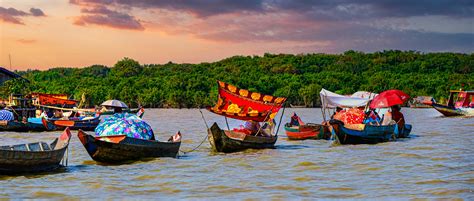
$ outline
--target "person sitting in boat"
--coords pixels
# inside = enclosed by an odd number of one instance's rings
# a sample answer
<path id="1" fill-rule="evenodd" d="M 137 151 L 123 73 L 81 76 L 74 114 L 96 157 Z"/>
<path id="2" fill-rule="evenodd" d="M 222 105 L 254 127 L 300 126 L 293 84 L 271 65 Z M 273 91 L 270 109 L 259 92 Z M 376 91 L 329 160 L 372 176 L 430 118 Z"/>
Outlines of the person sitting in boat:
<path id="1" fill-rule="evenodd" d="M 290 122 L 290 126 L 297 126 L 304 125 L 304 123 L 296 113 L 295 112 L 291 118 Z"/>
<path id="2" fill-rule="evenodd" d="M 54 113 L 54 117 L 57 118 L 63 118 L 64 116 L 62 111 L 60 110 L 55 110 Z"/>
<path id="3" fill-rule="evenodd" d="M 338 113 L 344 109 L 342 108 L 338 106 L 337 105 L 336 110 L 331 116 L 331 118 L 332 120 L 334 116 Z"/>
<path id="4" fill-rule="evenodd" d="M 257 135 L 261 136 L 268 137 L 272 136 L 272 133 L 274 133 L 276 123 L 274 119 L 273 118 L 271 122 L 266 122 L 261 128 L 261 132 L 257 133 Z"/>
<path id="5" fill-rule="evenodd" d="M 114 111 L 115 115 L 117 113 L 122 113 L 123 111 L 121 107 L 114 107 Z"/>
<path id="6" fill-rule="evenodd" d="M 405 125 L 405 121 L 404 116 L 400 111 L 401 109 L 400 105 L 396 105 L 391 107 L 392 112 L 392 120 L 394 120 L 398 125 L 399 130 L 401 130 L 403 129 Z"/>
<path id="7" fill-rule="evenodd" d="M 372 109 L 364 114 L 366 114 L 365 120 L 363 122 L 364 124 L 379 125 L 381 120 L 378 114 L 375 110 L 376 109 Z"/>
<path id="8" fill-rule="evenodd" d="M 256 135 L 260 128 L 261 127 L 259 123 L 255 121 L 249 120 L 251 121 L 246 121 L 243 127 L 243 128 L 246 132 L 244 133 L 251 135 Z"/>

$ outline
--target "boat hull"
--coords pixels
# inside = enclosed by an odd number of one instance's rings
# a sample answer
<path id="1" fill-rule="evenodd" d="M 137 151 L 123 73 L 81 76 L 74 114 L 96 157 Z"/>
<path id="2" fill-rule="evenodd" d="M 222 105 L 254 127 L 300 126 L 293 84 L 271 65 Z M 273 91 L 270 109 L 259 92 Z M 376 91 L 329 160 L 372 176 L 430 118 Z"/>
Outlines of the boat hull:
<path id="1" fill-rule="evenodd" d="M 317 124 L 313 124 L 309 123 L 302 126 L 293 127 L 288 124 L 290 123 L 286 123 L 284 128 L 286 133 L 289 140 L 296 140 L 317 139 L 329 139 L 331 135 L 325 135 L 329 133 L 327 127 Z"/>
<path id="2" fill-rule="evenodd" d="M 85 133 L 81 130 L 78 131 L 78 136 L 81 142 L 84 146 L 86 150 L 93 160 L 104 163 L 127 163 L 147 158 L 166 157 L 177 157 L 181 142 L 182 141 L 174 142 L 163 142 L 148 140 L 144 140 L 127 137 L 122 135 L 120 141 L 113 142 L 115 137 L 110 136 L 111 141 L 104 141 L 106 137 L 101 137 L 102 140 L 91 135 Z"/>
<path id="3" fill-rule="evenodd" d="M 260 149 L 273 148 L 277 140 L 277 136 L 266 137 L 247 135 L 243 133 L 225 130 L 220 129 L 216 122 L 214 123 L 208 131 L 208 139 L 211 145 L 213 151 L 217 152 L 221 152 L 228 153 L 242 151 L 246 149 Z"/>
<path id="4" fill-rule="evenodd" d="M 0 125 L 0 131 L 5 131 L 24 132 L 29 132 L 31 131 L 36 132 L 49 131 L 52 129 L 46 128 L 43 124 L 39 124 L 28 122 L 26 123 L 13 121 L 9 121 L 5 124 Z"/>
<path id="5" fill-rule="evenodd" d="M 61 167 L 60 163 L 68 147 L 70 138 L 70 133 L 68 129 L 66 129 L 61 137 L 56 139 L 48 146 L 48 143 L 41 142 L 26 144 L 0 147 L 0 174 L 6 174 L 29 173 L 50 171 Z"/>
<path id="6" fill-rule="evenodd" d="M 355 130 L 344 127 L 343 123 L 339 121 L 335 120 L 331 120 L 330 123 L 333 127 L 333 131 L 341 144 L 374 144 L 382 142 L 386 142 L 393 138 L 395 134 L 394 129 L 395 131 L 395 125 L 382 126 L 378 126 L 366 125 L 363 130 Z"/>
<path id="7" fill-rule="evenodd" d="M 410 134 L 412 129 L 412 125 L 409 124 L 405 124 L 404 128 L 401 130 L 397 137 L 398 138 L 405 138 L 409 137 L 409 133 Z"/>

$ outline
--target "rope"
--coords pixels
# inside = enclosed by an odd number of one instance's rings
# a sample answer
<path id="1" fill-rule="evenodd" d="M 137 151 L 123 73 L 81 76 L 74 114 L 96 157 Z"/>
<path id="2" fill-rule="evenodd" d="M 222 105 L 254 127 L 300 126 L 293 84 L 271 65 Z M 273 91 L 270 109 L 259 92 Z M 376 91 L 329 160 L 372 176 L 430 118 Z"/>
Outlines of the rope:
<path id="1" fill-rule="evenodd" d="M 180 150 L 180 152 L 183 152 L 181 153 L 186 154 L 192 152 L 196 150 L 207 140 L 208 136 L 207 134 L 202 141 L 201 141 L 199 145 L 192 149 L 188 151 L 184 151 Z M 205 118 L 199 106 L 199 111 L 201 114 L 201 116 L 205 124 L 208 131 L 209 131 L 209 127 Z"/>

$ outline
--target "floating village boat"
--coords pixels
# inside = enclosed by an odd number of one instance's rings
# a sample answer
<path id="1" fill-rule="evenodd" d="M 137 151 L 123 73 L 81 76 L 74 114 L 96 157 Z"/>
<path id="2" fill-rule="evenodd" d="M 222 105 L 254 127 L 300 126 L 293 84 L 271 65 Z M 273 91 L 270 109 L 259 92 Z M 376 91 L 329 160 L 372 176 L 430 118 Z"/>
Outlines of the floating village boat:
<path id="1" fill-rule="evenodd" d="M 4 146 L 0 146 L 0 174 L 9 174 L 33 172 L 40 172 L 53 170 L 59 168 L 61 160 L 64 160 L 65 154 L 68 147 L 71 136 L 70 130 L 66 128 L 62 134 L 50 144 L 43 142 Z M 67 161 L 67 154 L 65 159 Z"/>
<path id="2" fill-rule="evenodd" d="M 154 140 L 145 140 L 128 137 L 125 135 L 120 135 L 99 137 L 91 135 L 79 130 L 78 133 L 78 137 L 81 142 L 92 159 L 99 162 L 108 163 L 125 163 L 146 158 L 163 157 L 177 157 L 181 142 L 181 135 L 179 132 L 173 136 L 166 142 L 162 142 Z"/>
<path id="3" fill-rule="evenodd" d="M 388 141 L 396 137 L 395 133 L 396 125 L 376 125 L 356 123 L 357 124 L 348 124 L 336 119 L 330 119 L 329 123 L 331 126 L 331 133 L 333 134 L 333 138 L 341 144 L 371 144 Z M 375 95 L 364 98 L 360 96 L 343 96 L 324 89 L 322 89 L 320 93 L 323 110 L 323 116 L 326 120 L 326 116 L 329 115 L 329 109 L 339 107 L 343 108 L 366 107 L 368 106 L 370 101 L 375 97 Z"/>
<path id="4" fill-rule="evenodd" d="M 226 117 L 227 122 L 227 117 L 240 120 L 258 122 L 271 122 L 274 118 L 286 100 L 284 97 L 276 97 L 248 91 L 226 83 L 218 81 L 218 85 L 219 95 L 217 104 L 213 107 L 209 107 L 208 110 L 216 114 Z M 256 149 L 273 148 L 278 138 L 277 133 L 273 134 L 273 129 L 262 129 L 257 132 L 256 135 L 249 134 L 236 130 L 230 130 L 229 126 L 226 130 L 221 129 L 215 122 L 208 130 L 208 138 L 213 151 L 227 153 L 241 151 L 247 149 Z M 267 136 L 259 136 L 259 132 L 266 132 Z"/>
<path id="5" fill-rule="evenodd" d="M 436 103 L 433 99 L 432 107 L 445 116 L 449 117 L 452 116 L 474 116 L 474 91 L 451 90 L 450 93 L 447 105 L 440 104 Z"/>

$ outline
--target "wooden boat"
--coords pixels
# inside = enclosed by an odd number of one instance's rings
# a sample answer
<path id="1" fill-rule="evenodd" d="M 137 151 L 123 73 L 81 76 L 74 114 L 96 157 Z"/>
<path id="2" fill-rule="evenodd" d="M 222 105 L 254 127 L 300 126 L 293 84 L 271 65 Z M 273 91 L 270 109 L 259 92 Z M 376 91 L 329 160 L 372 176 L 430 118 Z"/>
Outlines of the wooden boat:
<path id="1" fill-rule="evenodd" d="M 330 137 L 330 133 L 328 127 L 320 124 L 308 123 L 301 126 L 291 126 L 290 123 L 286 123 L 284 127 L 289 140 L 295 140 L 316 139 L 329 139 Z"/>
<path id="2" fill-rule="evenodd" d="M 170 138 L 168 142 L 163 142 L 152 140 L 146 140 L 131 138 L 125 135 L 121 135 L 102 137 L 96 137 L 79 130 L 78 133 L 78 138 L 84 146 L 86 150 L 93 160 L 104 163 L 127 163 L 146 158 L 165 157 L 177 157 L 181 142 L 181 135 L 179 132 Z"/>
<path id="3" fill-rule="evenodd" d="M 208 131 L 208 138 L 212 147 L 213 151 L 220 152 L 228 153 L 240 151 L 247 149 L 258 149 L 273 148 L 277 140 L 278 136 L 268 136 L 270 137 L 248 135 L 244 133 L 234 131 L 224 130 L 220 129 L 216 122 L 214 123 Z"/>
<path id="4" fill-rule="evenodd" d="M 0 174 L 9 174 L 31 172 L 40 172 L 53 170 L 60 167 L 60 163 L 63 158 L 68 147 L 71 136 L 70 130 L 66 128 L 63 133 L 50 144 L 43 142 L 5 146 L 0 146 Z"/>
<path id="5" fill-rule="evenodd" d="M 80 101 L 68 99 L 67 95 L 63 94 L 48 94 L 36 93 L 32 93 L 31 96 L 37 99 L 32 103 L 35 105 L 40 106 L 44 105 L 66 107 L 64 106 L 72 107 L 76 106 L 79 102 Z"/>
<path id="6" fill-rule="evenodd" d="M 282 105 L 286 101 L 286 97 L 278 97 L 262 94 L 255 92 L 251 92 L 245 89 L 241 89 L 233 85 L 218 80 L 218 100 L 215 106 L 206 108 L 211 112 L 223 116 L 255 123 L 262 122 L 267 122 L 267 128 L 263 129 L 259 128 L 258 131 L 251 129 L 239 131 L 222 130 L 215 122 L 208 130 L 208 139 L 211 145 L 213 151 L 230 153 L 240 151 L 247 149 L 254 149 L 273 148 L 278 138 L 277 133 L 273 135 L 273 130 L 275 123 L 271 121 L 277 114 Z M 258 133 L 265 133 L 269 136 L 258 136 L 245 133 L 246 131 Z"/>
<path id="7" fill-rule="evenodd" d="M 342 144 L 373 144 L 381 142 L 386 142 L 395 137 L 394 130 L 395 132 L 395 125 L 380 126 L 370 125 L 368 124 L 364 125 L 362 129 L 347 128 L 344 123 L 338 120 L 333 119 L 328 122 L 331 124 L 334 133 L 341 145 Z"/>
<path id="8" fill-rule="evenodd" d="M 428 96 L 419 96 L 415 98 L 414 98 L 408 102 L 410 108 L 431 108 L 432 101 L 432 97 Z"/>
<path id="9" fill-rule="evenodd" d="M 433 99 L 432 107 L 445 116 L 449 117 L 454 116 L 474 116 L 474 99 L 471 97 L 474 97 L 474 91 L 469 91 L 451 90 L 447 105 L 438 104 Z"/>
<path id="10" fill-rule="evenodd" d="M 87 131 L 92 131 L 97 127 L 100 122 L 100 116 L 96 116 L 96 117 L 83 120 L 81 120 L 77 118 L 70 118 L 70 120 L 59 119 L 55 118 L 49 118 L 46 122 L 42 122 L 42 118 L 29 118 L 28 120 L 29 124 L 39 125 L 43 125 L 47 124 L 48 130 L 62 130 L 66 127 L 68 127 L 72 130 L 77 130 L 81 129 Z"/>
<path id="11" fill-rule="evenodd" d="M 70 120 L 66 120 L 58 119 L 59 120 L 52 119 L 48 120 L 50 121 L 59 129 L 61 129 L 65 127 L 69 127 L 72 130 L 78 130 L 80 129 L 86 131 L 93 131 L 97 127 L 100 122 L 100 116 L 97 116 L 91 119 L 79 120 L 81 119 L 70 118 Z"/>
<path id="12" fill-rule="evenodd" d="M 401 131 L 398 135 L 398 136 L 395 137 L 399 138 L 407 138 L 409 135 L 412 129 L 412 125 L 408 124 L 405 124 L 404 128 Z"/>
<path id="13" fill-rule="evenodd" d="M 42 124 L 39 124 L 28 122 L 8 121 L 0 121 L 0 131 L 5 131 L 24 132 L 28 132 L 32 131 L 36 132 L 47 131 L 55 130 L 50 127 L 46 127 Z"/>

